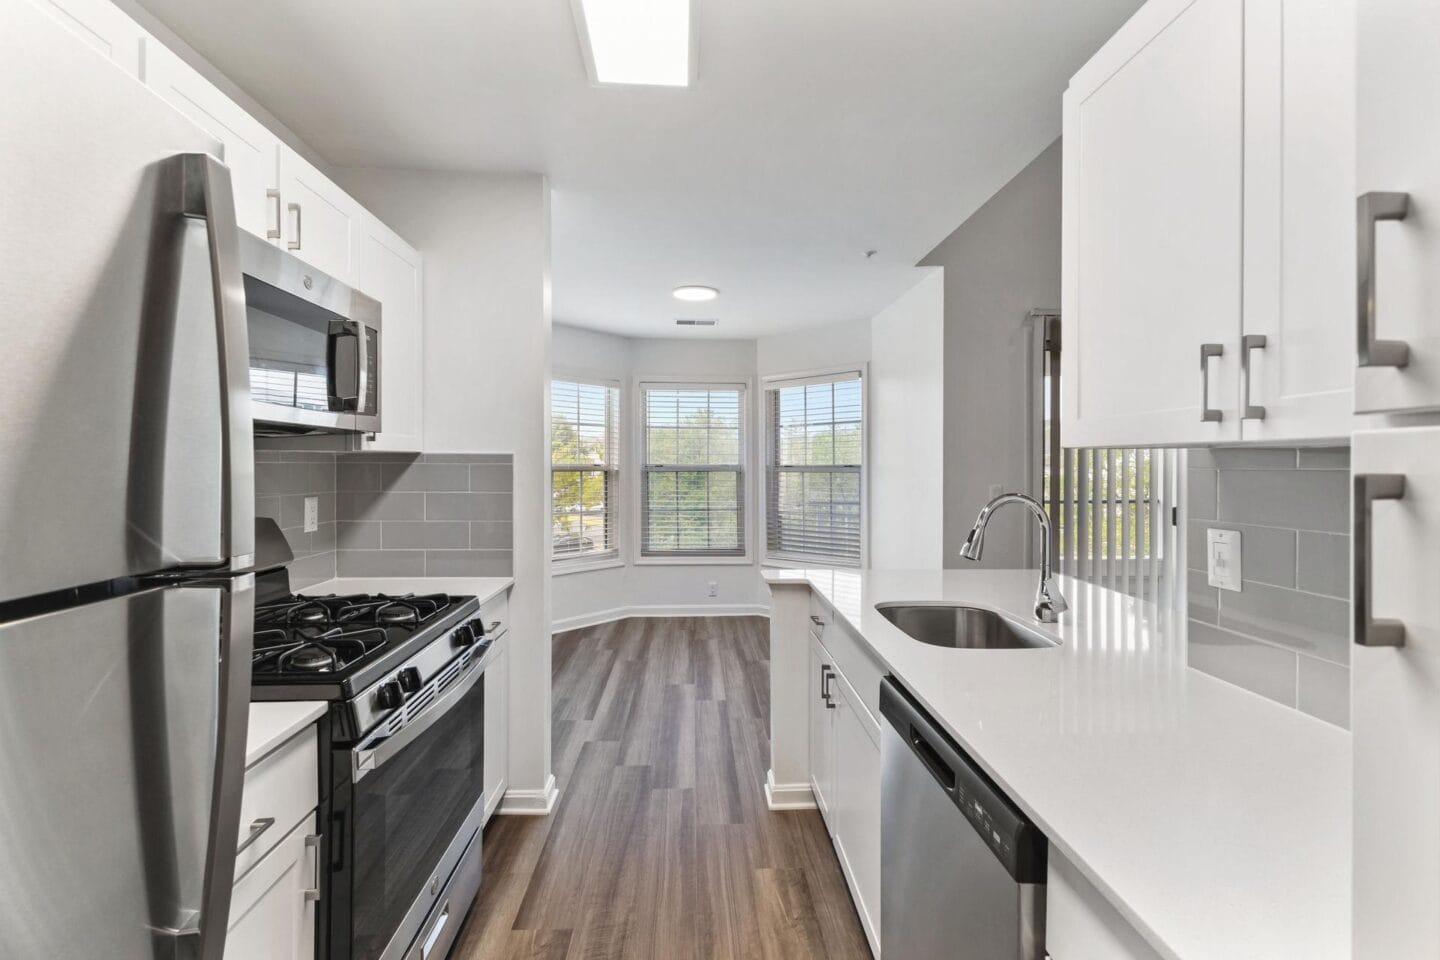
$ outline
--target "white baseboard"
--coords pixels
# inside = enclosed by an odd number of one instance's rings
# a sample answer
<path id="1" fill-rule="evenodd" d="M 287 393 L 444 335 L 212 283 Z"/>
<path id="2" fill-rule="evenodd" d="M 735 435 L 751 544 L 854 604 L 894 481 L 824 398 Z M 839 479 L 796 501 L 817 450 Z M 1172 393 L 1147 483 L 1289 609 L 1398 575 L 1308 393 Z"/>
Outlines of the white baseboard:
<path id="1" fill-rule="evenodd" d="M 724 617 L 768 615 L 771 608 L 766 604 L 679 604 L 675 605 L 634 605 L 612 608 L 580 615 L 552 622 L 552 634 L 588 627 L 628 618 L 667 617 Z"/>
<path id="2" fill-rule="evenodd" d="M 543 816 L 552 813 L 558 800 L 558 787 L 553 773 L 547 779 L 545 786 L 540 789 L 507 789 L 497 811 L 499 815 Z"/>
<path id="3" fill-rule="evenodd" d="M 773 770 L 767 770 L 766 781 L 764 789 L 768 809 L 777 811 L 786 810 L 816 809 L 816 805 L 811 787 L 808 782 L 779 784 L 774 781 Z"/>

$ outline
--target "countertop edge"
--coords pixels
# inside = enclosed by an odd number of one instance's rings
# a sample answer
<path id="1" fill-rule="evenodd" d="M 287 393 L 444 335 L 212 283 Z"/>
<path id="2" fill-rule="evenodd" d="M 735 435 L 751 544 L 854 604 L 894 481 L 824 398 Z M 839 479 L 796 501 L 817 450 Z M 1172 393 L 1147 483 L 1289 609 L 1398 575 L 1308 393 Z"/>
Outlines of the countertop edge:
<path id="1" fill-rule="evenodd" d="M 322 717 L 330 705 L 324 701 L 257 701 L 250 704 L 248 720 L 245 767 L 249 769 Z"/>
<path id="2" fill-rule="evenodd" d="M 482 605 L 514 587 L 514 577 L 337 577 L 297 589 L 297 594 L 386 592 L 393 593 L 420 592 L 444 592 L 459 595 L 475 595 Z"/>

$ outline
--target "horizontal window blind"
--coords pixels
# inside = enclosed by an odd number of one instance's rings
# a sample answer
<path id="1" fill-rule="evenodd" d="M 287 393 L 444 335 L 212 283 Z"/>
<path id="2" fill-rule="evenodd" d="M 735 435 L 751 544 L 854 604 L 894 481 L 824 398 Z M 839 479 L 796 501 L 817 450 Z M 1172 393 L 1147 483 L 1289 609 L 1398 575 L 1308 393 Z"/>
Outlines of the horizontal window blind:
<path id="1" fill-rule="evenodd" d="M 570 381 L 551 381 L 551 436 L 552 558 L 556 561 L 595 560 L 618 556 L 619 501 L 618 492 L 618 447 L 619 391 L 616 385 Z"/>
<path id="2" fill-rule="evenodd" d="M 743 385 L 641 383 L 642 429 L 641 555 L 649 557 L 744 557 L 744 389 Z"/>
<path id="3" fill-rule="evenodd" d="M 765 390 L 766 470 L 766 550 L 771 558 L 859 567 L 862 554 L 862 508 L 863 394 L 860 373 L 854 372 L 769 384 Z"/>

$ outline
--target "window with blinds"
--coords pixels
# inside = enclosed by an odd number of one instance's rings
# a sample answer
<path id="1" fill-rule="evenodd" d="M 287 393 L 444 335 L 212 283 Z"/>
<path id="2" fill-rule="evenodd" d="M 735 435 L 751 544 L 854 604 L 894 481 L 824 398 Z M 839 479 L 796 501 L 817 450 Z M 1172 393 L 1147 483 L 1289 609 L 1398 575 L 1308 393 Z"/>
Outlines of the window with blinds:
<path id="1" fill-rule="evenodd" d="M 745 394 L 744 385 L 645 383 L 640 384 L 642 419 L 641 557 L 742 557 L 746 554 L 744 531 L 744 418 Z"/>
<path id="2" fill-rule="evenodd" d="M 552 559 L 557 562 L 602 560 L 618 556 L 619 500 L 618 493 L 618 447 L 619 391 L 616 385 L 556 380 L 551 383 L 551 435 Z"/>
<path id="3" fill-rule="evenodd" d="M 862 469 L 864 418 L 861 373 L 853 371 L 834 375 L 766 384 L 765 395 L 766 482 L 766 551 L 770 559 L 859 567 L 862 557 Z"/>

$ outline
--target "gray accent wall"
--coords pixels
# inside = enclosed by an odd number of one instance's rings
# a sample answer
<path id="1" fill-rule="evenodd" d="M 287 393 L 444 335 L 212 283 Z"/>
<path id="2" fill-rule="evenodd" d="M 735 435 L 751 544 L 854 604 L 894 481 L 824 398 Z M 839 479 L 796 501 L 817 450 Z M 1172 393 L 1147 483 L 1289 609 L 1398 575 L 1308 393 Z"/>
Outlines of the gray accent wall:
<path id="1" fill-rule="evenodd" d="M 1349 726 L 1349 450 L 1343 448 L 1223 448 L 1189 451 L 1187 481 L 1188 665 L 1336 725 Z M 1206 570 L 1206 531 L 1213 527 L 1241 532 L 1242 591 L 1234 592 L 1209 586 Z"/>
<path id="2" fill-rule="evenodd" d="M 993 484 L 1007 491 L 1025 491 L 1031 486 L 1027 386 L 1034 347 L 1024 319 L 1032 309 L 1059 309 L 1061 289 L 1061 142 L 1057 138 L 918 264 L 944 267 L 943 396 L 943 562 L 946 567 L 975 566 L 957 555 Z M 997 569 L 1027 566 L 1026 546 L 1035 536 L 1032 522 L 1019 510 L 999 512 L 987 533 L 983 566 Z"/>
<path id="3" fill-rule="evenodd" d="M 510 576 L 513 570 L 513 490 L 514 456 L 510 454 L 452 454 L 344 453 L 335 438 L 256 438 L 256 515 L 275 518 L 296 556 L 290 567 L 291 586 L 298 589 L 337 577 Z M 304 531 L 304 500 L 310 496 L 318 497 L 319 523 L 315 532 Z"/>

